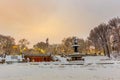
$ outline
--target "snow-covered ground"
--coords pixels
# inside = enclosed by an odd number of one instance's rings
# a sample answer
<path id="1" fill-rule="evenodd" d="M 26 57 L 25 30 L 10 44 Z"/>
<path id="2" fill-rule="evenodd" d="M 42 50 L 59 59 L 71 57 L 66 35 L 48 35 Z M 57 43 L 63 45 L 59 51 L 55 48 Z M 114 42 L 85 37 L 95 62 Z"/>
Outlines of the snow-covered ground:
<path id="1" fill-rule="evenodd" d="M 14 64 L 0 64 L 0 80 L 120 80 L 120 64 L 100 64 L 84 65 L 63 65 L 59 64 L 57 65 L 51 64 L 47 65 L 46 63 L 46 65 L 42 63 L 38 64 L 32 63 L 16 63 Z M 90 58 L 91 61 L 93 58 L 97 59 L 101 57 L 89 57 L 86 59 Z"/>

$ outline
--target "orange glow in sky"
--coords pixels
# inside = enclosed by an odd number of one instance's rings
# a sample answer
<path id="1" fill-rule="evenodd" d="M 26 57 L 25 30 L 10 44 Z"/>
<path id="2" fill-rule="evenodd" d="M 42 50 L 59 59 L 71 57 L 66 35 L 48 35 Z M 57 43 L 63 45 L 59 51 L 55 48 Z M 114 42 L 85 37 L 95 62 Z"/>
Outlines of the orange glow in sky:
<path id="1" fill-rule="evenodd" d="M 106 0 L 81 0 L 0 0 L 0 34 L 7 35 L 9 35 L 15 38 L 16 40 L 17 41 L 23 38 L 25 38 L 29 40 L 31 44 L 31 46 L 36 43 L 41 41 L 45 41 L 46 38 L 49 38 L 51 44 L 54 43 L 60 43 L 63 38 L 66 37 L 72 36 L 76 36 L 86 39 L 91 29 L 102 22 L 104 22 L 112 18 L 120 15 L 120 10 L 118 10 L 118 7 L 120 7 L 120 1 Z M 108 3 L 109 1 L 109 5 Z"/>

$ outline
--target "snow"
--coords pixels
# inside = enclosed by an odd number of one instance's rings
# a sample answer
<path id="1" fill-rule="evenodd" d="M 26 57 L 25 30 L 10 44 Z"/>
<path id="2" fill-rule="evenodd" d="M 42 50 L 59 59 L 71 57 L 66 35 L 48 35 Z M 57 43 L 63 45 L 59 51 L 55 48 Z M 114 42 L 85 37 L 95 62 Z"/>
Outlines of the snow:
<path id="1" fill-rule="evenodd" d="M 5 60 L 7 62 L 15 62 L 22 61 L 23 57 L 22 59 L 22 55 L 6 55 Z"/>
<path id="2" fill-rule="evenodd" d="M 54 58 L 61 62 L 66 63 L 68 63 L 66 58 L 62 57 L 58 55 L 56 56 L 54 56 Z"/>
<path id="3" fill-rule="evenodd" d="M 6 64 L 0 64 L 0 80 L 120 80 L 120 75 L 119 77 L 120 69 L 120 64 L 100 64 L 92 65 L 94 64 L 90 65 L 60 65 L 62 64 L 57 65 L 51 64 L 54 62 L 52 62 L 48 64 L 44 62 L 42 63 L 22 63 Z M 87 59 L 91 60 L 92 62 L 92 60 L 101 58 L 102 59 L 107 59 L 104 57 L 88 57 Z"/>

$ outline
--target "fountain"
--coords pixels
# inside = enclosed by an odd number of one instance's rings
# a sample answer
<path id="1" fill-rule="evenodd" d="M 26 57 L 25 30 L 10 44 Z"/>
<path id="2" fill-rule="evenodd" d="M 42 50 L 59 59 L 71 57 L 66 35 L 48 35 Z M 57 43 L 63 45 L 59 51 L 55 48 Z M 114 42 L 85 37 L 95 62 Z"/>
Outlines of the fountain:
<path id="1" fill-rule="evenodd" d="M 82 65 L 84 60 L 85 59 L 83 59 L 81 54 L 79 53 L 78 49 L 80 45 L 78 43 L 78 38 L 76 36 L 73 42 L 73 45 L 72 46 L 74 50 L 74 53 L 72 54 L 70 54 L 67 56 L 71 58 L 70 62 L 77 64 L 75 62 L 79 63 L 80 65 L 82 60 Z"/>
<path id="2" fill-rule="evenodd" d="M 83 65 L 84 63 L 84 59 L 83 59 L 81 54 L 79 53 L 78 49 L 79 47 L 78 42 L 78 38 L 75 37 L 74 42 L 73 40 L 73 45 L 72 46 L 74 50 L 74 53 L 72 54 L 70 54 L 65 57 L 58 56 L 54 56 L 54 58 L 61 62 L 63 63 L 61 64 L 68 65 Z"/>
<path id="3" fill-rule="evenodd" d="M 71 46 L 74 48 L 74 54 L 79 54 L 78 49 L 79 45 L 78 44 L 78 38 L 76 36 L 73 43 L 75 43 Z"/>

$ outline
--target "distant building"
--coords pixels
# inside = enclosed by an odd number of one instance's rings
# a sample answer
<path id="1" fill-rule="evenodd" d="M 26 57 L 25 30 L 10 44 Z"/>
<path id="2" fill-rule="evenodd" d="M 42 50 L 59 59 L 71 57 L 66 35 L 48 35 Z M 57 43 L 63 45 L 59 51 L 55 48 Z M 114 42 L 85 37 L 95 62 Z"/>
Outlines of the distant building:
<path id="1" fill-rule="evenodd" d="M 24 54 L 25 61 L 29 60 L 29 62 L 48 62 L 52 61 L 52 56 L 49 54 L 33 54 L 29 53 L 31 54 Z"/>

